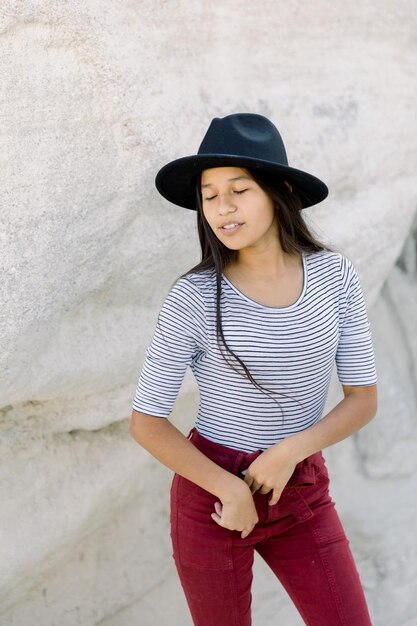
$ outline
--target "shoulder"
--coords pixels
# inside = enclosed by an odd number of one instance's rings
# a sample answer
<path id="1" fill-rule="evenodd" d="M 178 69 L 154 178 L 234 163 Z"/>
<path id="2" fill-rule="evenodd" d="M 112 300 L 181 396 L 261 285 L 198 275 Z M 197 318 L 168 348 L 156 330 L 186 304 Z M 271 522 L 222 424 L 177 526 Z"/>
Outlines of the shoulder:
<path id="1" fill-rule="evenodd" d="M 332 285 L 338 288 L 339 293 L 346 293 L 350 292 L 354 285 L 360 284 L 358 273 L 352 260 L 344 254 L 338 251 L 332 251 L 322 250 L 311 253 L 307 253 L 307 259 L 309 270 L 309 275 L 315 277 L 323 284 Z"/>
<path id="2" fill-rule="evenodd" d="M 211 284 L 212 282 L 216 280 L 216 275 L 215 268 L 213 267 L 207 269 L 196 272 L 190 272 L 183 276 L 177 280 L 183 280 L 188 281 L 197 286 L 202 288 L 207 285 Z"/>
<path id="3" fill-rule="evenodd" d="M 206 294 L 211 294 L 216 288 L 216 273 L 214 268 L 210 268 L 199 272 L 191 272 L 181 277 L 175 282 L 174 287 L 177 290 L 183 291 L 185 293 L 190 293 L 198 294 L 203 301 Z"/>
<path id="4" fill-rule="evenodd" d="M 323 270 L 334 268 L 342 272 L 342 273 L 355 268 L 354 264 L 351 259 L 341 252 L 337 251 L 319 250 L 321 251 L 309 252 L 305 253 L 311 265 Z"/>
<path id="5" fill-rule="evenodd" d="M 216 281 L 214 269 L 196 273 L 189 273 L 176 279 L 169 289 L 164 301 L 162 309 L 164 312 L 179 313 L 180 311 L 187 314 L 187 316 L 196 317 L 204 316 L 206 307 L 206 296 L 208 291 L 212 291 Z"/>
<path id="6" fill-rule="evenodd" d="M 340 271 L 344 262 L 350 262 L 343 254 L 337 251 L 319 250 L 321 251 L 307 252 L 305 254 L 309 266 L 316 274 L 329 274 L 340 275 Z"/>

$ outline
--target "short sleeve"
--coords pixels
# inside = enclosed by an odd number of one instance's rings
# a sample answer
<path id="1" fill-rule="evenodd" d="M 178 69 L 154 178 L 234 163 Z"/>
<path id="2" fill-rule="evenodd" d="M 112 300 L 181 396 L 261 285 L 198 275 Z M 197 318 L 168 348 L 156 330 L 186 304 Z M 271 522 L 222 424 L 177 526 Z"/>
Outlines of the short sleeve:
<path id="1" fill-rule="evenodd" d="M 134 410 L 159 417 L 169 417 L 177 397 L 188 366 L 204 352 L 205 322 L 205 310 L 204 301 L 199 289 L 191 280 L 181 277 L 174 285 L 166 297 L 158 316 L 157 324 L 142 367 L 132 405 Z"/>
<path id="2" fill-rule="evenodd" d="M 373 385 L 377 383 L 377 376 L 372 339 L 371 327 L 368 317 L 362 289 L 357 272 L 353 264 L 348 258 L 341 255 L 341 276 L 342 284 L 340 298 L 340 335 L 335 359 L 338 377 L 341 384 L 352 385 Z"/>

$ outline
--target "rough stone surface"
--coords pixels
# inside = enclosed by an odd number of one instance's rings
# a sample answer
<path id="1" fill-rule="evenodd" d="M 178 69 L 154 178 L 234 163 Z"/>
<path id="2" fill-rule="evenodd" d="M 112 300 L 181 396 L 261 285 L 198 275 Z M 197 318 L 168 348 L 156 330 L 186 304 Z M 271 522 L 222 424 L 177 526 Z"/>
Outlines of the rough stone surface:
<path id="1" fill-rule="evenodd" d="M 202 2 L 121 0 L 3 0 L 0 9 L 0 113 L 1 224 L 0 409 L 0 623 L 9 626 L 134 626 L 186 626 L 191 623 L 171 557 L 168 527 L 168 496 L 171 474 L 128 437 L 132 395 L 160 305 L 173 280 L 199 259 L 195 214 L 168 204 L 158 196 L 152 182 L 157 169 L 169 159 L 195 152 L 211 117 L 250 110 L 270 116 L 282 132 L 291 165 L 306 169 L 329 183 L 330 197 L 304 213 L 318 237 L 353 259 L 360 275 L 372 326 L 379 379 L 379 409 L 375 420 L 352 438 L 328 449 L 325 454 L 333 477 L 333 495 L 352 543 L 375 625 L 388 626 L 417 625 L 416 576 L 416 472 L 417 360 L 416 107 L 417 79 L 416 0 L 350 3 L 331 0 L 248 3 L 241 0 Z M 254 624 L 297 626 L 302 622 L 264 563 L 256 560 L 253 593 Z M 192 425 L 199 398 L 194 379 L 188 371 L 171 420 L 186 433 Z M 334 372 L 325 413 L 341 400 L 341 389 Z"/>

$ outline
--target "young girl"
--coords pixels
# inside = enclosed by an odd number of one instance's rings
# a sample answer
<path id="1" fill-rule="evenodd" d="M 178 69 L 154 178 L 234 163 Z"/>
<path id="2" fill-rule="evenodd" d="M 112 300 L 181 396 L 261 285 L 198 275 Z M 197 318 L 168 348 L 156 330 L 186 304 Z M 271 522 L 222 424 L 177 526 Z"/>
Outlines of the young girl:
<path id="1" fill-rule="evenodd" d="M 195 626 L 249 626 L 251 622 L 251 590 L 254 549 L 265 560 L 287 591 L 306 624 L 313 626 L 367 626 L 371 624 L 359 576 L 342 526 L 329 493 L 329 477 L 321 450 L 351 435 L 374 417 L 377 409 L 377 380 L 370 326 L 358 275 L 350 259 L 316 241 L 302 218 L 302 209 L 324 200 L 329 192 L 322 180 L 289 166 L 283 141 L 276 127 L 261 114 L 239 113 L 212 120 L 197 154 L 171 161 L 158 172 L 155 186 L 172 203 L 196 211 L 203 260 L 176 281 L 163 303 L 135 392 L 130 432 L 136 441 L 175 473 L 171 488 L 171 534 L 174 560 Z M 199 385 L 200 403 L 194 426 L 186 438 L 168 419 L 189 365 Z M 332 371 L 335 363 L 345 398 L 322 418 Z"/>

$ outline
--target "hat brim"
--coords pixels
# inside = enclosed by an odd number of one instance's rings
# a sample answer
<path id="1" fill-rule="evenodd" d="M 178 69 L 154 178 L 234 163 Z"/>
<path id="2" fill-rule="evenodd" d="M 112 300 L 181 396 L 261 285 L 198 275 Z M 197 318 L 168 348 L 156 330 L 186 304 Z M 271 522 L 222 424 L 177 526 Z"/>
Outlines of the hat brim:
<path id="1" fill-rule="evenodd" d="M 204 170 L 215 167 L 230 166 L 243 167 L 262 170 L 277 174 L 277 179 L 284 179 L 295 187 L 299 195 L 304 209 L 325 200 L 329 192 L 327 185 L 316 177 L 302 170 L 279 164 L 237 155 L 204 154 L 179 158 L 167 164 L 158 171 L 155 180 L 156 188 L 163 197 L 175 204 L 187 209 L 196 210 L 195 188 L 193 179 Z"/>

